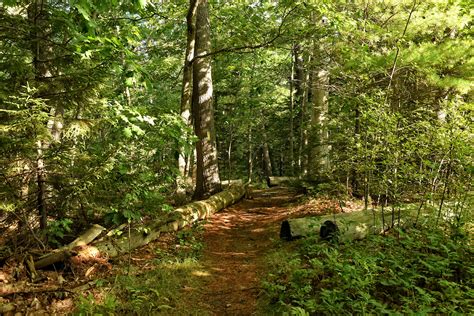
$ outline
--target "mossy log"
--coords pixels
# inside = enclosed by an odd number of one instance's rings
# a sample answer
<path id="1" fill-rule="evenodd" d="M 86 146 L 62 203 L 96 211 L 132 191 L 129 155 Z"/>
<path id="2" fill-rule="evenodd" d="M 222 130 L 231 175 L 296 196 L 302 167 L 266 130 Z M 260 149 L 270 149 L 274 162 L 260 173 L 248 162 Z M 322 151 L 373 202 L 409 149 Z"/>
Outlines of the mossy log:
<path id="1" fill-rule="evenodd" d="M 234 179 L 232 180 L 222 180 L 221 183 L 222 186 L 227 188 L 227 187 L 231 186 L 240 185 L 244 185 L 244 183 L 242 179 Z"/>
<path id="2" fill-rule="evenodd" d="M 131 229 L 130 236 L 126 230 L 120 237 L 110 237 L 98 242 L 83 248 L 78 252 L 78 256 L 83 258 L 94 257 L 114 257 L 128 252 L 138 247 L 143 246 L 156 239 L 164 232 L 176 231 L 199 220 L 204 219 L 228 206 L 233 204 L 240 200 L 245 194 L 245 185 L 237 185 L 216 194 L 205 200 L 190 203 L 173 211 L 169 216 L 164 219 L 149 223 L 140 229 Z"/>
<path id="3" fill-rule="evenodd" d="M 427 213 L 418 215 L 418 205 L 407 205 L 400 210 L 399 216 L 389 211 L 384 212 L 380 209 L 365 210 L 314 217 L 309 217 L 289 219 L 281 223 L 280 238 L 287 240 L 292 240 L 312 235 L 321 235 L 321 228 L 326 221 L 334 222 L 337 226 L 340 241 L 364 239 L 370 234 L 384 234 L 393 229 L 400 229 L 412 227 L 420 220 L 427 220 L 431 214 Z"/>
<path id="4" fill-rule="evenodd" d="M 323 224 L 328 219 L 324 219 L 321 217 L 306 217 L 304 218 L 289 219 L 282 222 L 280 232 L 280 238 L 286 240 L 293 240 L 312 235 L 320 235 Z M 371 224 L 367 223 L 360 223 L 341 221 L 336 220 L 335 223 L 338 228 L 339 240 L 351 240 L 362 239 L 367 236 Z"/>

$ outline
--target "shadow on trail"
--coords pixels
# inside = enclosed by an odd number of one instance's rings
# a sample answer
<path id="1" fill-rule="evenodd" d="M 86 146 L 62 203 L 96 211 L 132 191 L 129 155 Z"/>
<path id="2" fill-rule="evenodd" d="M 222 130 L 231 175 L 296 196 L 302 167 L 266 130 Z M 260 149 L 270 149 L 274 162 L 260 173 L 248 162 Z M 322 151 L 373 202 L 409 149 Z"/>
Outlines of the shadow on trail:
<path id="1" fill-rule="evenodd" d="M 257 300 L 260 291 L 260 277 L 265 273 L 264 258 L 267 251 L 271 249 L 274 240 L 279 238 L 279 227 L 282 220 L 288 217 L 289 211 L 289 204 L 296 201 L 298 197 L 296 192 L 287 188 L 272 188 L 265 190 L 254 190 L 251 195 L 251 199 L 245 199 L 212 216 L 205 225 L 204 242 L 205 246 L 202 259 L 203 270 L 207 271 L 197 304 L 203 309 L 208 310 L 211 315 L 255 315 Z"/>

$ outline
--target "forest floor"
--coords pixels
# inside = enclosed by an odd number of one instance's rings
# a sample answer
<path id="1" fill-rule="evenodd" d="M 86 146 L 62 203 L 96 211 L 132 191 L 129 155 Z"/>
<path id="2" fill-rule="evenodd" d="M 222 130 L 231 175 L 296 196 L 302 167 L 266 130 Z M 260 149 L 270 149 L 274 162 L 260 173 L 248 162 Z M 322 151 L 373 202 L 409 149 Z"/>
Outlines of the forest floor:
<path id="1" fill-rule="evenodd" d="M 126 255 L 113 260 L 105 266 L 97 265 L 71 271 L 42 271 L 48 287 L 57 287 L 58 279 L 70 289 L 79 288 L 72 297 L 65 291 L 66 296 L 49 290 L 0 298 L 0 306 L 15 306 L 14 311 L 30 313 L 35 311 L 39 314 L 59 314 L 75 312 L 80 314 L 109 313 L 155 314 L 160 312 L 164 315 L 257 315 L 266 314 L 262 309 L 259 299 L 263 293 L 262 283 L 268 270 L 267 255 L 278 247 L 280 223 L 288 218 L 327 214 L 340 209 L 336 201 L 325 199 L 309 199 L 289 188 L 252 189 L 251 196 L 215 214 L 197 227 L 173 234 L 166 234 L 157 241 L 132 252 L 130 256 Z M 345 212 L 357 209 L 358 205 L 346 205 Z M 14 271 L 13 263 L 10 269 L 3 269 Z"/>
<path id="2" fill-rule="evenodd" d="M 270 189 L 253 191 L 251 199 L 246 199 L 216 214 L 204 225 L 205 231 L 203 240 L 204 244 L 202 259 L 203 268 L 210 273 L 199 293 L 197 303 L 212 314 L 219 315 L 253 315 L 257 310 L 257 300 L 261 291 L 261 276 L 266 273 L 265 255 L 279 237 L 279 230 L 281 221 L 290 215 L 298 198 L 294 191 L 282 188 L 274 188 Z"/>
<path id="3" fill-rule="evenodd" d="M 287 218 L 326 214 L 337 208 L 335 201 L 323 200 L 301 201 L 302 195 L 291 189 L 277 187 L 263 190 L 253 190 L 250 199 L 245 199 L 212 216 L 204 226 L 204 234 L 203 238 L 204 248 L 201 260 L 202 269 L 208 272 L 198 293 L 193 297 L 194 303 L 202 310 L 209 311 L 209 315 L 255 315 L 265 313 L 258 305 L 259 299 L 262 293 L 262 281 L 268 270 L 266 259 L 267 254 L 274 249 L 276 244 L 279 240 L 279 233 L 281 222 Z"/>

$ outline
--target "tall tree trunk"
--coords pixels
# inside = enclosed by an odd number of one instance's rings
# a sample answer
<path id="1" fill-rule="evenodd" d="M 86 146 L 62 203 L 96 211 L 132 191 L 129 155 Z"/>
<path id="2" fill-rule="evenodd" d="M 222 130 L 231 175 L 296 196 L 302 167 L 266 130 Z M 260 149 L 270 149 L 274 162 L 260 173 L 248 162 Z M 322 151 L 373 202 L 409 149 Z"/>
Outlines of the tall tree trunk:
<path id="1" fill-rule="evenodd" d="M 305 75 L 303 65 L 304 60 L 301 54 L 301 48 L 299 44 L 295 44 L 293 47 L 293 52 L 294 60 L 293 60 L 295 75 L 294 73 L 295 97 L 295 102 L 297 105 L 302 103 L 303 92 L 305 83 Z"/>
<path id="2" fill-rule="evenodd" d="M 45 78 L 52 77 L 51 68 L 51 60 L 53 55 L 52 48 L 48 41 L 51 31 L 47 9 L 44 2 L 37 0 L 30 4 L 28 8 L 28 19 L 32 25 L 31 38 L 31 49 L 33 57 L 33 63 L 35 74 L 35 83 L 39 93 L 49 89 L 45 82 Z M 37 195 L 36 206 L 40 221 L 40 228 L 45 229 L 47 225 L 46 186 L 46 173 L 44 155 L 45 150 L 49 148 L 49 143 L 46 139 L 45 135 L 41 135 L 36 142 L 37 157 L 36 158 L 36 171 Z M 51 108 L 50 112 L 52 118 L 48 121 L 47 126 L 48 130 L 53 141 L 59 141 L 62 125 L 61 119 L 63 112 L 63 108 Z"/>
<path id="3" fill-rule="evenodd" d="M 263 155 L 264 171 L 267 181 L 269 181 L 269 177 L 270 177 L 273 175 L 272 170 L 272 166 L 267 137 L 266 133 L 264 131 L 263 138 L 264 136 L 263 149 Z"/>
<path id="4" fill-rule="evenodd" d="M 324 42 L 313 40 L 313 56 L 316 62 L 312 68 L 312 85 L 311 89 L 312 97 L 312 102 L 310 128 L 311 133 L 310 140 L 309 164 L 308 175 L 310 179 L 317 179 L 327 175 L 329 171 L 329 153 L 328 116 L 328 101 L 329 71 L 326 69 L 329 62 L 325 50 L 326 50 Z M 323 28 L 328 23 L 328 19 L 323 17 L 319 23 Z M 317 16 L 313 14 L 313 20 L 317 23 Z"/>
<path id="5" fill-rule="evenodd" d="M 294 175 L 295 160 L 294 157 L 294 118 L 295 96 L 294 92 L 295 80 L 295 62 L 293 62 L 291 67 L 290 84 L 290 137 L 289 141 L 290 161 L 290 175 Z M 292 58 L 296 56 L 293 50 Z M 291 59 L 295 60 L 297 59 L 293 58 Z"/>
<path id="6" fill-rule="evenodd" d="M 40 228 L 44 230 L 47 226 L 47 212 L 46 205 L 45 199 L 46 201 L 45 178 L 46 178 L 45 171 L 43 152 L 43 148 L 44 144 L 41 140 L 38 140 L 37 145 L 37 153 L 38 155 L 36 167 L 36 172 L 37 178 L 36 180 L 38 188 L 37 193 L 37 198 L 36 205 L 37 209 L 40 219 Z"/>
<path id="7" fill-rule="evenodd" d="M 197 7 L 197 0 L 190 0 L 189 7 L 186 18 L 187 26 L 187 39 L 185 57 L 183 72 L 181 98 L 181 106 L 180 110 L 182 119 L 185 124 L 190 127 L 192 126 L 191 105 L 192 107 L 192 65 L 191 63 L 194 57 L 195 49 L 195 36 L 196 30 L 195 23 L 195 19 Z M 184 193 L 185 186 L 184 183 L 187 176 L 187 170 L 190 166 L 189 161 L 191 155 L 186 155 L 184 148 L 180 148 L 178 155 L 178 163 L 179 175 L 177 183 L 177 193 Z"/>
<path id="8" fill-rule="evenodd" d="M 312 97 L 311 126 L 311 147 L 309 160 L 310 166 L 308 170 L 310 178 L 315 179 L 328 173 L 329 168 L 329 155 L 328 132 L 327 122 L 328 110 L 328 92 L 327 88 L 329 83 L 329 72 L 324 69 L 316 69 L 313 74 L 312 93 Z"/>
<path id="9" fill-rule="evenodd" d="M 232 152 L 233 136 L 232 129 L 231 129 L 229 138 L 229 142 L 227 150 L 227 155 L 228 173 L 228 179 L 230 182 L 232 175 Z"/>
<path id="10" fill-rule="evenodd" d="M 196 186 L 194 194 L 194 199 L 201 199 L 217 192 L 221 190 L 217 154 L 216 137 L 214 123 L 213 88 L 211 66 L 211 56 L 195 58 L 193 65 L 193 86 L 192 105 L 195 133 L 198 139 L 196 145 L 197 165 Z M 208 0 L 198 0 L 198 4 L 196 14 L 196 26 L 195 55 L 199 56 L 210 52 L 211 43 L 210 38 L 210 28 Z"/>
<path id="11" fill-rule="evenodd" d="M 356 144 L 360 142 L 360 134 L 361 130 L 360 119 L 360 113 L 359 104 L 356 104 L 354 114 L 355 123 L 354 130 L 354 140 Z M 354 195 L 355 192 L 357 196 L 359 189 L 358 181 L 357 177 L 358 177 L 356 169 L 356 162 L 353 162 L 350 168 L 350 176 L 351 190 Z"/>
<path id="12" fill-rule="evenodd" d="M 292 51 L 292 62 L 290 92 L 290 115 L 291 113 L 290 122 L 290 171 L 291 175 L 295 175 L 295 168 L 296 164 L 301 172 L 301 137 L 299 138 L 300 143 L 298 149 L 298 162 L 295 161 L 295 152 L 294 138 L 295 140 L 294 132 L 294 112 L 295 108 L 299 106 L 302 107 L 303 87 L 303 83 L 304 77 L 302 65 L 303 60 L 300 55 L 300 44 L 294 44 Z M 301 136 L 302 126 L 300 123 L 300 136 Z M 302 109 L 300 111 L 300 115 L 304 115 Z"/>
<path id="13" fill-rule="evenodd" d="M 299 58 L 294 57 L 298 60 L 298 65 L 296 72 L 296 78 L 302 78 L 297 80 L 302 84 L 299 90 L 297 84 L 296 95 L 296 100 L 299 100 L 298 94 L 301 93 L 300 101 L 296 101 L 301 104 L 300 129 L 300 134 L 298 154 L 298 161 L 299 171 L 302 176 L 306 176 L 308 171 L 308 157 L 307 153 L 308 143 L 308 134 L 307 130 L 308 126 L 308 121 L 307 117 L 308 109 L 307 109 L 309 90 L 310 75 L 309 71 L 304 71 L 302 64 L 303 59 L 298 57 Z M 310 54 L 308 57 L 308 66 L 312 59 Z"/>
<path id="14" fill-rule="evenodd" d="M 252 135 L 252 129 L 253 128 L 249 127 L 248 138 L 248 183 L 251 183 L 253 174 L 253 154 Z"/>

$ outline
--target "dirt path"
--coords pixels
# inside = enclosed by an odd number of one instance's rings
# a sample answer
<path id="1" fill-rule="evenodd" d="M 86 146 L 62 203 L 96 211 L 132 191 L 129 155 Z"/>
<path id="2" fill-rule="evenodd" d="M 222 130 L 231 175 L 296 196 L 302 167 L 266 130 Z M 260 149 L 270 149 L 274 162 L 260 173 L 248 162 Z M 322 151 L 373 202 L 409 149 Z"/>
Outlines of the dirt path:
<path id="1" fill-rule="evenodd" d="M 205 280 L 199 296 L 199 306 L 215 315 L 253 315 L 256 311 L 257 300 L 260 290 L 260 277 L 266 271 L 263 260 L 266 252 L 270 249 L 274 240 L 279 238 L 279 228 L 281 220 L 287 217 L 289 209 L 288 204 L 296 200 L 296 193 L 284 188 L 273 188 L 265 190 L 255 190 L 252 195 L 252 199 L 246 199 L 214 215 L 205 225 L 204 241 L 205 247 L 202 260 L 203 267 L 209 274 Z"/>

